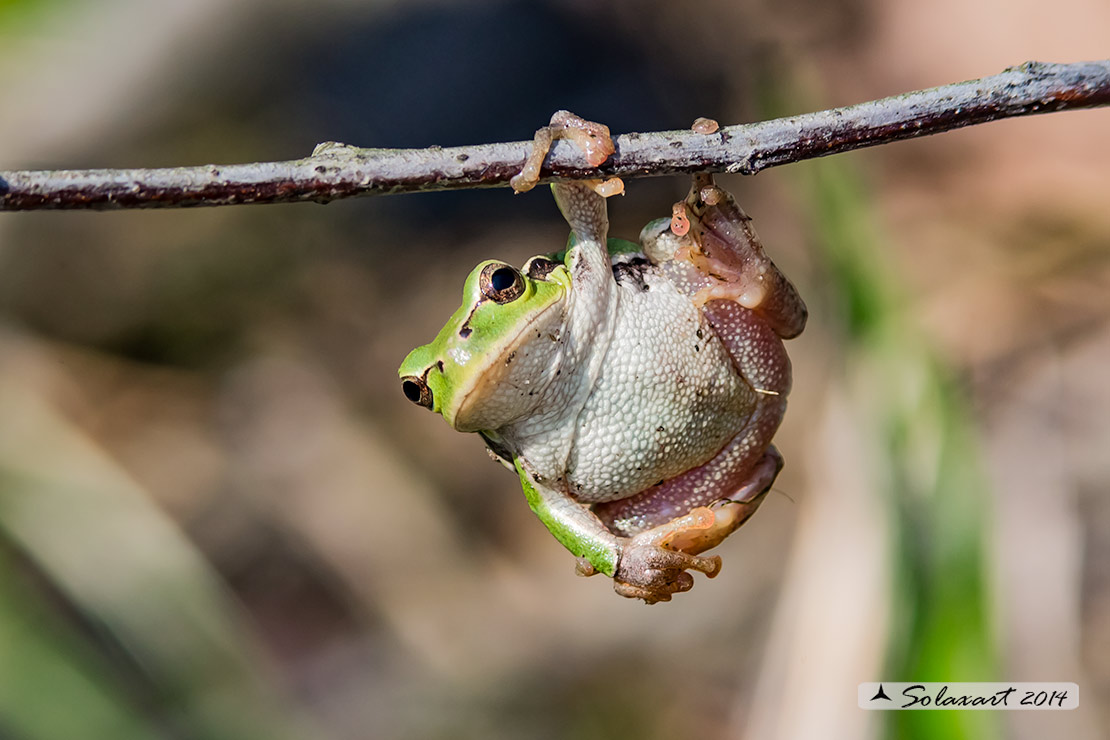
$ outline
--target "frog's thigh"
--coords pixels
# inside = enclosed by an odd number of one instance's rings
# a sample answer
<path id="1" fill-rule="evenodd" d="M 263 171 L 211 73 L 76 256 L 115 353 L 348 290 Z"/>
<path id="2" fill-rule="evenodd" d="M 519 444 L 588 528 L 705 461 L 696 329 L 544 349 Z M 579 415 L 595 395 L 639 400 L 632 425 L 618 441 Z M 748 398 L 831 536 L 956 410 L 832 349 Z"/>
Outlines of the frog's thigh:
<path id="1" fill-rule="evenodd" d="M 762 400 L 744 428 L 712 459 L 704 464 L 629 498 L 595 505 L 594 512 L 611 531 L 621 536 L 631 536 L 679 518 L 700 506 L 708 506 L 722 499 L 734 499 L 758 506 L 760 494 L 771 486 L 781 465 L 781 456 L 768 445 L 778 426 L 785 403 L 785 396 L 769 396 Z"/>
<path id="2" fill-rule="evenodd" d="M 714 300 L 705 305 L 703 312 L 718 337 L 729 353 L 737 372 L 762 396 L 785 396 L 791 388 L 791 367 L 788 355 L 780 337 L 762 317 L 732 301 Z"/>

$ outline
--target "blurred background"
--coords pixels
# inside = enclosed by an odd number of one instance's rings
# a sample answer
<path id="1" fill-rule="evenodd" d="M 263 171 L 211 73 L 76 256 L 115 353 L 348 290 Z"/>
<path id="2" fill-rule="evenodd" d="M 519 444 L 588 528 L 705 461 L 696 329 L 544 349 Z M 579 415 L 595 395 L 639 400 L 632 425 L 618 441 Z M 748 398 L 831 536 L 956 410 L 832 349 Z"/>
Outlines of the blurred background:
<path id="1" fill-rule="evenodd" d="M 796 372 L 790 410 L 776 442 L 788 464 L 758 516 L 719 548 L 725 571 L 672 602 L 652 607 L 615 597 L 607 580 L 576 578 L 572 561 L 529 512 L 514 476 L 488 461 L 481 444 L 404 400 L 394 370 L 409 349 L 430 339 L 459 302 L 462 279 L 477 261 L 497 256 L 516 263 L 562 246 L 566 229 L 544 190 L 514 198 L 507 189 L 399 196 L 333 203 L 141 212 L 0 214 L 0 738 L 656 738 L 1105 737 L 1110 734 L 1110 453 L 1110 109 L 1018 119 L 721 181 L 753 216 L 770 253 L 799 286 L 812 311 L 806 334 L 789 344 Z M 1102 0 L 888 3 L 875 0 L 475 2 L 0 0 L 0 37 L 7 61 L 0 83 L 0 169 L 199 164 L 299 158 L 324 139 L 385 148 L 524 140 L 559 107 L 608 123 L 615 133 L 683 128 L 702 115 L 730 124 L 826 108 L 994 73 L 1030 59 L 1064 62 L 1110 57 L 1110 7 Z M 878 680 L 1077 681 L 1083 693 L 1076 712 L 863 712 L 856 707 L 856 684 Z M 686 192 L 684 178 L 636 179 L 610 208 L 614 235 L 631 238 Z"/>

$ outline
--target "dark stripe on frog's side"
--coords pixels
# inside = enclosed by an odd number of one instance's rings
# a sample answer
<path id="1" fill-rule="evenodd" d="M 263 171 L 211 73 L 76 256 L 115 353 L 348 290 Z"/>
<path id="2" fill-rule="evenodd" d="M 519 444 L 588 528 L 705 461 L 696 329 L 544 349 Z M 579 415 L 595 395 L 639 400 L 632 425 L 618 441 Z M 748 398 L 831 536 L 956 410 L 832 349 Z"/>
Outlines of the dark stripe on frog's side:
<path id="1" fill-rule="evenodd" d="M 461 325 L 457 333 L 461 338 L 465 339 L 472 333 L 472 329 L 469 325 L 469 321 L 473 318 L 474 314 L 479 306 L 487 299 L 481 297 L 474 305 L 464 321 Z"/>

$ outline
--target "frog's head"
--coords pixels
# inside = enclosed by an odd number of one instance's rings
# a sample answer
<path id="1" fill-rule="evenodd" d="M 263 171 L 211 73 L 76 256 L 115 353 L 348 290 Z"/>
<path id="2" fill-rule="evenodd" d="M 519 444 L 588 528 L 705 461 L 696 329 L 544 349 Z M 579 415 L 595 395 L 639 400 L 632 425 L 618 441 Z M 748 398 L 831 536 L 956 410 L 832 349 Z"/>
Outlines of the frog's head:
<path id="1" fill-rule="evenodd" d="M 451 426 L 460 431 L 491 431 L 529 413 L 540 400 L 539 395 L 558 371 L 567 296 L 572 285 L 567 267 L 544 257 L 533 257 L 521 271 L 501 261 L 487 261 L 478 265 L 465 281 L 462 304 L 432 342 L 410 352 L 399 369 L 403 392 L 411 401 L 442 415 Z"/>

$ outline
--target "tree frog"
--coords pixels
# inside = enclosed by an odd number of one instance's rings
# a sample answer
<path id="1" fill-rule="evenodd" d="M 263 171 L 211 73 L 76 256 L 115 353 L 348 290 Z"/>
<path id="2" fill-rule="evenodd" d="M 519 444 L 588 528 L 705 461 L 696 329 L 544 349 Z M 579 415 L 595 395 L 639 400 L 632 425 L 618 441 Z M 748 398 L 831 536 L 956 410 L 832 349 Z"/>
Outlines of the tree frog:
<path id="1" fill-rule="evenodd" d="M 499 260 L 482 261 L 465 280 L 462 304 L 432 342 L 410 352 L 399 369 L 403 393 L 413 402 L 439 414 L 458 431 L 478 433 L 497 458 L 517 473 L 529 506 L 559 542 L 577 557 L 577 573 L 610 575 L 618 594 L 654 604 L 693 587 L 692 570 L 714 578 L 722 559 L 699 554 L 717 545 L 755 512 L 783 464 L 771 441 L 784 413 L 792 371 L 782 341 L 801 333 L 808 313 L 794 287 L 766 255 L 746 213 L 707 175 L 696 175 L 688 198 L 676 204 L 670 217 L 651 222 L 642 230 L 638 244 L 609 238 L 605 196 L 620 189 L 619 181 L 555 183 L 551 190 L 572 232 L 563 254 L 532 257 L 519 269 Z M 533 185 L 552 138 L 575 140 L 595 167 L 613 151 L 607 128 L 561 111 L 538 133 L 530 160 L 513 184 L 520 191 Z"/>

